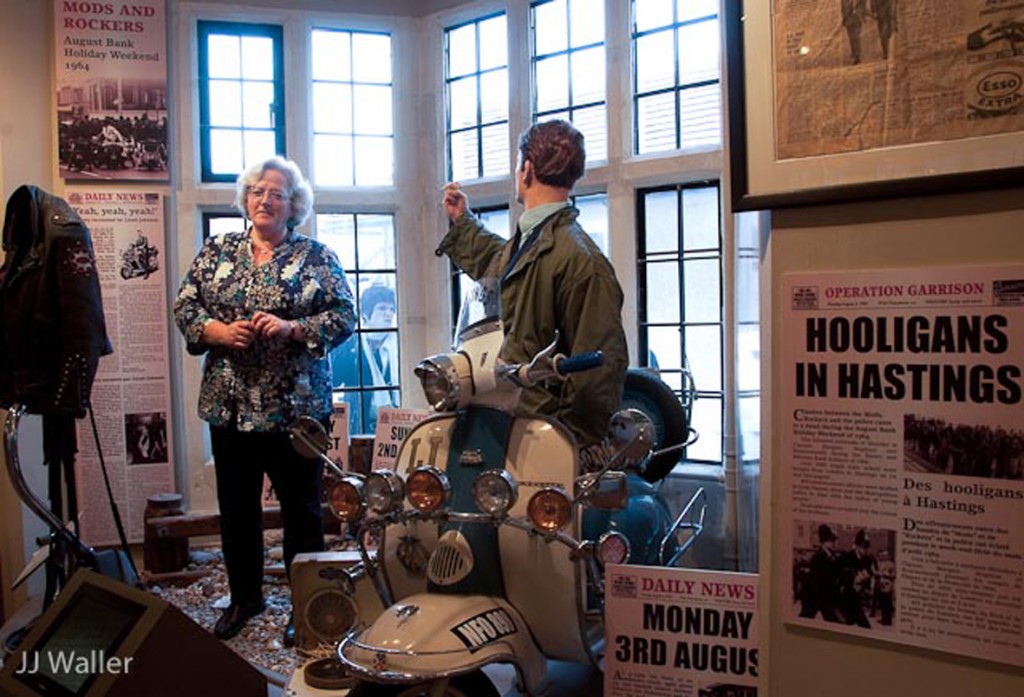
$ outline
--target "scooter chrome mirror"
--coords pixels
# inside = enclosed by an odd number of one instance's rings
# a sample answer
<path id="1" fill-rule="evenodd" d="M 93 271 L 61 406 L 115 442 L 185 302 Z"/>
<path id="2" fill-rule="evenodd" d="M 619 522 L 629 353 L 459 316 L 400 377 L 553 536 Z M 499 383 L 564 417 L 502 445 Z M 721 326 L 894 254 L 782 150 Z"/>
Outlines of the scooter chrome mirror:
<path id="1" fill-rule="evenodd" d="M 611 418 L 609 424 L 609 434 L 611 443 L 621 459 L 627 464 L 637 464 L 649 455 L 653 449 L 656 437 L 656 429 L 650 417 L 641 410 L 634 408 L 628 408 L 616 412 Z"/>
<path id="2" fill-rule="evenodd" d="M 291 444 L 294 450 L 305 458 L 318 459 L 336 475 L 343 478 L 346 474 L 326 454 L 330 444 L 330 438 L 325 428 L 319 421 L 308 416 L 301 416 L 293 422 L 289 428 Z"/>
<path id="3" fill-rule="evenodd" d="M 621 471 L 612 470 L 598 476 L 593 474 L 584 475 L 578 478 L 575 483 L 575 496 L 584 506 L 606 511 L 613 511 L 624 510 L 628 504 L 628 487 L 626 474 Z"/>

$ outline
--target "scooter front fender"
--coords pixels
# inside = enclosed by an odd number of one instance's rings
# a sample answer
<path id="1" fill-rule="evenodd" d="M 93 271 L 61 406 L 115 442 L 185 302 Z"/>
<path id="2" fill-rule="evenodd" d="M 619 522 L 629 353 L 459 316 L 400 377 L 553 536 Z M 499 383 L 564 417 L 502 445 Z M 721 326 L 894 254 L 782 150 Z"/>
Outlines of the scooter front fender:
<path id="1" fill-rule="evenodd" d="M 336 652 L 347 669 L 358 677 L 371 682 L 409 684 L 448 678 L 470 672 L 492 663 L 510 663 L 515 666 L 521 683 L 531 695 L 538 693 L 546 678 L 546 659 L 537 646 L 519 612 L 503 599 L 494 597 L 421 593 L 406 598 L 387 609 L 366 629 L 353 631 L 341 641 Z"/>

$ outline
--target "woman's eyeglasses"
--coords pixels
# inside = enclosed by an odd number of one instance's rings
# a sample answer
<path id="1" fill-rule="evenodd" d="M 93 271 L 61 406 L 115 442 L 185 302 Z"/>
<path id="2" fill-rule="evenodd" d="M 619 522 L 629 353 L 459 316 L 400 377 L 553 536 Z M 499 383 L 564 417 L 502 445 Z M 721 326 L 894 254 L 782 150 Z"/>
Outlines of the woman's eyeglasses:
<path id="1" fill-rule="evenodd" d="M 279 203 L 287 199 L 290 196 L 284 191 L 276 189 L 266 189 L 258 187 L 248 189 L 248 195 L 258 200 L 262 200 L 266 196 L 272 201 Z"/>

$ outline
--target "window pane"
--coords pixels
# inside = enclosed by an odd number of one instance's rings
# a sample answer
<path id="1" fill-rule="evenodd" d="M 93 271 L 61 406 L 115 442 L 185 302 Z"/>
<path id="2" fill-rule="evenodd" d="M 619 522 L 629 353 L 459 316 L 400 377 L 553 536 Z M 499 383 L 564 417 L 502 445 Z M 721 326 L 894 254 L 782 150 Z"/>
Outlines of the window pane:
<path id="1" fill-rule="evenodd" d="M 207 221 L 209 236 L 214 237 L 233 232 L 238 232 L 246 230 L 245 220 L 238 216 L 217 215 L 209 218 Z"/>
<path id="2" fill-rule="evenodd" d="M 241 101 L 241 83 L 234 81 L 217 80 L 209 82 L 209 110 L 210 126 L 241 126 L 242 122 Z"/>
<path id="3" fill-rule="evenodd" d="M 272 39 L 267 37 L 243 36 L 241 40 L 241 71 L 243 79 L 250 80 L 274 80 L 274 47 Z"/>
<path id="4" fill-rule="evenodd" d="M 536 110 L 541 112 L 564 107 L 568 105 L 568 90 L 569 86 L 568 65 L 568 59 L 566 54 L 560 54 L 547 59 L 537 60 L 536 65 Z"/>
<path id="5" fill-rule="evenodd" d="M 481 115 L 482 123 L 489 123 L 497 121 L 506 121 L 508 117 L 508 105 L 509 101 L 508 86 L 508 74 L 506 69 L 502 69 L 480 75 L 480 87 Z"/>
<path id="6" fill-rule="evenodd" d="M 314 179 L 318 184 L 326 186 L 350 186 L 354 184 L 353 177 L 352 140 L 350 136 L 325 135 L 315 134 L 313 139 L 314 149 L 315 174 Z"/>
<path id="7" fill-rule="evenodd" d="M 243 122 L 246 128 L 271 128 L 273 124 L 272 112 L 274 99 L 274 88 L 272 83 L 264 82 L 243 82 L 242 86 L 243 108 Z"/>
<path id="8" fill-rule="evenodd" d="M 578 219 L 579 224 L 594 241 L 604 254 L 608 254 L 608 214 L 607 195 L 602 193 L 585 196 L 575 197 L 575 206 L 580 212 Z"/>
<path id="9" fill-rule="evenodd" d="M 637 31 L 643 31 L 672 24 L 673 20 L 671 0 L 634 0 L 634 19 Z"/>
<path id="10" fill-rule="evenodd" d="M 312 72 L 314 80 L 351 80 L 351 57 L 350 36 L 349 32 L 318 30 L 314 30 L 312 34 Z"/>
<path id="11" fill-rule="evenodd" d="M 472 73 L 476 70 L 476 25 L 471 23 L 448 32 L 448 59 L 449 77 L 455 77 Z"/>
<path id="12" fill-rule="evenodd" d="M 719 281 L 720 276 L 719 261 L 716 257 L 711 259 L 693 259 L 684 261 L 683 267 L 684 281 L 685 314 L 687 322 L 719 322 L 721 314 L 721 299 Z"/>
<path id="13" fill-rule="evenodd" d="M 277 154 L 276 149 L 276 139 L 273 131 L 260 131 L 248 130 L 244 132 L 244 168 Z"/>
<path id="14" fill-rule="evenodd" d="M 337 254 L 344 270 L 349 273 L 356 268 L 355 235 L 355 229 L 354 216 L 350 214 L 317 214 L 317 239 L 325 244 Z"/>
<path id="15" fill-rule="evenodd" d="M 386 137 L 356 136 L 355 141 L 355 160 L 356 166 L 355 185 L 362 186 L 389 185 L 393 183 L 393 139 Z"/>
<path id="16" fill-rule="evenodd" d="M 677 191 L 663 191 L 648 194 L 644 197 L 645 215 L 645 236 L 644 240 L 645 252 L 648 256 L 660 252 L 678 251 L 678 234 Z"/>
<path id="17" fill-rule="evenodd" d="M 718 0 L 684 0 L 676 3 L 677 7 L 677 21 L 682 22 L 709 16 L 717 16 L 718 10 Z"/>
<path id="18" fill-rule="evenodd" d="M 450 82 L 449 84 L 450 104 L 450 128 L 455 129 L 477 125 L 477 76 L 472 76 Z"/>
<path id="19" fill-rule="evenodd" d="M 636 40 L 636 93 L 643 93 L 675 86 L 675 50 L 673 42 L 673 31 L 663 31 L 655 34 L 641 37 Z"/>
<path id="20" fill-rule="evenodd" d="M 584 135 L 587 165 L 607 159 L 607 134 L 606 105 L 602 105 L 574 111 L 572 121 L 575 127 Z"/>
<path id="21" fill-rule="evenodd" d="M 353 98 L 355 106 L 355 132 L 361 134 L 389 135 L 393 134 L 392 115 L 392 91 L 391 87 L 380 86 L 354 85 Z"/>
<path id="22" fill-rule="evenodd" d="M 360 82 L 383 83 L 390 83 L 392 74 L 391 69 L 391 37 L 383 34 L 355 33 L 352 36 L 352 48 L 355 59 L 352 69 L 354 81 Z"/>
<path id="23" fill-rule="evenodd" d="M 702 392 L 721 392 L 722 386 L 721 363 L 722 359 L 721 342 L 721 331 L 719 326 L 689 326 L 684 328 L 684 338 L 687 354 L 697 389 Z"/>
<path id="24" fill-rule="evenodd" d="M 459 180 L 479 178 L 478 141 L 477 131 L 475 129 L 451 134 L 451 156 L 452 180 Z"/>
<path id="25" fill-rule="evenodd" d="M 683 201 L 683 242 L 685 250 L 704 249 L 716 249 L 720 248 L 719 227 L 718 187 L 686 188 L 682 193 Z"/>
<path id="26" fill-rule="evenodd" d="M 647 321 L 651 323 L 680 323 L 679 288 L 679 269 L 678 262 L 674 261 L 648 263 L 646 285 L 648 290 L 646 314 Z"/>
<path id="27" fill-rule="evenodd" d="M 318 82 L 312 85 L 313 117 L 313 128 L 315 133 L 352 133 L 352 109 L 351 86 L 347 84 L 337 84 Z"/>
<path id="28" fill-rule="evenodd" d="M 721 462 L 722 458 L 722 402 L 720 398 L 700 396 L 694 403 L 691 421 L 693 426 L 699 434 L 698 440 L 686 449 L 686 460 Z"/>
<path id="29" fill-rule="evenodd" d="M 507 25 L 505 16 L 501 15 L 480 23 L 480 71 L 508 65 L 507 38 Z"/>
<path id="30" fill-rule="evenodd" d="M 509 220 L 509 212 L 506 208 L 500 210 L 485 211 L 477 214 L 478 218 L 481 222 L 489 231 L 502 237 L 508 240 L 510 235 Z"/>
<path id="31" fill-rule="evenodd" d="M 638 113 L 638 150 L 640 154 L 676 148 L 676 132 L 675 95 L 672 91 L 638 99 L 637 107 Z"/>
<path id="32" fill-rule="evenodd" d="M 758 390 L 760 386 L 760 327 L 756 325 L 738 325 L 736 337 L 737 347 L 737 390 L 742 391 L 749 391 Z"/>
<path id="33" fill-rule="evenodd" d="M 241 52 L 240 37 L 234 36 L 211 34 L 207 39 L 208 55 L 208 77 L 213 78 L 231 78 L 238 79 L 241 75 Z"/>
<path id="34" fill-rule="evenodd" d="M 679 122 L 681 147 L 718 146 L 721 142 L 721 96 L 719 83 L 708 86 L 680 91 Z"/>
<path id="35" fill-rule="evenodd" d="M 571 46 L 576 47 L 596 43 L 603 43 L 605 35 L 605 25 L 604 0 L 570 0 L 570 24 Z"/>
<path id="36" fill-rule="evenodd" d="M 210 136 L 210 162 L 212 172 L 216 174 L 239 173 L 243 168 L 242 145 L 242 131 L 234 129 L 211 129 Z"/>
<path id="37" fill-rule="evenodd" d="M 574 104 L 581 104 L 605 101 L 605 90 L 606 86 L 605 73 L 605 50 L 603 46 L 587 49 L 572 54 L 572 95 Z"/>
<path id="38" fill-rule="evenodd" d="M 396 267 L 394 219 L 391 215 L 381 215 L 361 214 L 358 218 L 359 264 L 361 269 L 387 269 Z"/>
<path id="39" fill-rule="evenodd" d="M 760 395 L 741 396 L 737 401 L 740 429 L 740 456 L 743 461 L 758 460 L 760 453 Z"/>
<path id="40" fill-rule="evenodd" d="M 648 327 L 648 365 L 657 364 L 661 370 L 680 370 L 682 366 L 682 359 L 680 330 L 678 326 L 668 327 Z M 677 386 L 682 386 L 680 381 Z M 668 380 L 667 376 L 662 379 Z"/>
<path id="41" fill-rule="evenodd" d="M 719 76 L 720 49 L 719 44 L 719 30 L 717 21 L 707 21 L 697 24 L 680 27 L 678 43 L 679 51 L 679 83 L 684 85 L 707 80 L 717 80 Z"/>
<path id="42" fill-rule="evenodd" d="M 534 7 L 535 45 L 535 55 L 541 55 L 568 50 L 568 33 L 566 7 L 566 0 L 554 0 Z"/>
<path id="43" fill-rule="evenodd" d="M 487 127 L 482 129 L 483 162 L 483 176 L 493 176 L 507 174 L 510 170 L 510 164 L 508 134 L 508 128 L 507 123 L 495 126 Z"/>

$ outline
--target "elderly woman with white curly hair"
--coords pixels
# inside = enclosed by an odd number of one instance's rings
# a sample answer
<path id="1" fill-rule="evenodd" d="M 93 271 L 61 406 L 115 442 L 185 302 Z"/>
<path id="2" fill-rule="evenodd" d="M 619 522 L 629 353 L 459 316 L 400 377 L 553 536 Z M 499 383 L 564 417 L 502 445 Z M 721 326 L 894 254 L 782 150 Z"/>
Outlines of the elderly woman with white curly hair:
<path id="1" fill-rule="evenodd" d="M 311 187 L 294 161 L 274 156 L 248 169 L 238 177 L 235 205 L 250 222 L 249 230 L 207 238 L 184 278 L 174 305 L 174 317 L 190 355 L 206 354 L 198 406 L 199 417 L 209 423 L 219 502 L 222 545 L 231 593 L 231 603 L 213 628 L 216 636 L 225 640 L 237 634 L 251 617 L 263 611 L 263 546 L 261 496 L 264 472 L 268 475 L 281 506 L 284 530 L 283 551 L 287 570 L 295 553 L 321 551 L 324 547 L 321 511 L 321 463 L 316 459 L 306 459 L 291 449 L 287 427 L 299 416 L 312 416 L 327 424 L 332 408 L 329 352 L 352 333 L 355 319 L 351 290 L 336 255 L 324 245 L 295 231 L 311 213 L 313 198 Z M 284 643 L 294 642 L 294 627 L 290 621 Z"/>

